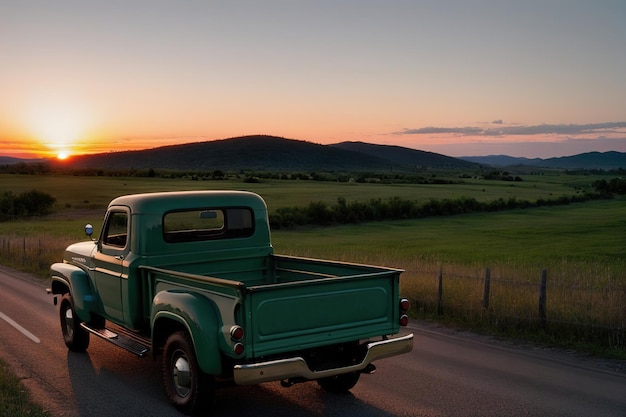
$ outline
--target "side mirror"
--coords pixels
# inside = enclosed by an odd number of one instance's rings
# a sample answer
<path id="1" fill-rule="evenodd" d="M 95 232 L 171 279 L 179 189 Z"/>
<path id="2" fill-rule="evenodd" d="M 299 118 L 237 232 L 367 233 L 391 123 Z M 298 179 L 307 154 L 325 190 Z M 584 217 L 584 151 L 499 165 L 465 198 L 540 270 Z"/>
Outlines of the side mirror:
<path id="1" fill-rule="evenodd" d="M 93 234 L 93 226 L 90 224 L 86 224 L 85 227 L 85 232 L 87 236 L 91 238 Z"/>

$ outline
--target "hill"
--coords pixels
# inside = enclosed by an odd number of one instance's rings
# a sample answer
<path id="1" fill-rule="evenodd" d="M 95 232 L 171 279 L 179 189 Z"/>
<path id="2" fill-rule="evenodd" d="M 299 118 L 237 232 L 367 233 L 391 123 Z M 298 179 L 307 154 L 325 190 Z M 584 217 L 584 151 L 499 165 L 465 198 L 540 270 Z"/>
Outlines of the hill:
<path id="1" fill-rule="evenodd" d="M 254 135 L 220 140 L 168 146 L 144 150 L 76 156 L 65 163 L 74 168 L 117 169 L 130 169 L 215 170 L 301 171 L 356 171 L 407 170 L 416 166 L 439 167 L 462 167 L 475 166 L 474 164 L 437 154 L 413 150 L 407 148 L 346 142 L 334 145 L 324 145 L 303 141 L 270 136 Z"/>
<path id="2" fill-rule="evenodd" d="M 380 169 L 387 166 L 387 162 L 378 158 L 359 155 L 318 144 L 269 136 L 246 136 L 236 138 L 167 146 L 145 150 L 79 156 L 72 158 L 71 166 L 78 168 L 125 169 L 131 168 L 142 169 L 203 170 L 257 170 L 278 171 L 356 169 Z"/>
<path id="3" fill-rule="evenodd" d="M 328 145 L 335 148 L 355 152 L 388 160 L 400 165 L 408 167 L 450 168 L 456 169 L 473 168 L 477 166 L 475 163 L 431 152 L 390 145 L 380 145 L 361 142 L 343 142 L 338 144 Z"/>
<path id="4" fill-rule="evenodd" d="M 471 169 L 482 166 L 524 166 L 566 169 L 608 169 L 626 168 L 626 153 L 614 152 L 594 152 L 565 157 L 545 159 L 516 158 L 504 155 L 496 155 L 455 158 L 435 153 L 391 145 L 380 145 L 361 142 L 344 142 L 328 145 L 264 135 L 255 135 L 220 140 L 174 145 L 135 151 L 126 151 L 74 156 L 62 164 L 71 168 L 114 170 L 143 169 L 180 170 L 213 170 L 234 171 L 241 170 L 287 172 L 337 171 L 341 172 L 370 171 L 406 171 L 418 168 Z M 0 156 L 0 166 L 20 163 L 43 162 L 44 160 L 30 160 Z"/>
<path id="5" fill-rule="evenodd" d="M 20 163 L 33 163 L 44 162 L 47 160 L 43 159 L 25 159 L 12 157 L 4 156 L 0 156 L 0 165 L 8 165 Z"/>
<path id="6" fill-rule="evenodd" d="M 611 151 L 609 152 L 592 152 L 565 157 L 552 158 L 544 160 L 539 166 L 543 166 L 556 168 L 577 169 L 620 169 L 618 168 L 626 169 L 626 153 Z"/>
<path id="7" fill-rule="evenodd" d="M 484 165 L 505 167 L 508 166 L 517 166 L 521 165 L 526 166 L 532 166 L 537 163 L 540 163 L 544 159 L 536 158 L 532 159 L 521 157 L 513 157 L 506 155 L 489 155 L 487 156 L 466 156 L 460 157 L 460 159 Z"/>
<path id="8" fill-rule="evenodd" d="M 626 153 L 610 151 L 608 152 L 592 152 L 580 154 L 572 156 L 543 159 L 539 158 L 530 159 L 526 158 L 517 158 L 504 155 L 477 156 L 471 157 L 461 157 L 460 159 L 476 163 L 494 166 L 514 166 L 518 165 L 548 168 L 573 169 L 597 169 L 608 170 L 621 168 L 626 170 Z"/>

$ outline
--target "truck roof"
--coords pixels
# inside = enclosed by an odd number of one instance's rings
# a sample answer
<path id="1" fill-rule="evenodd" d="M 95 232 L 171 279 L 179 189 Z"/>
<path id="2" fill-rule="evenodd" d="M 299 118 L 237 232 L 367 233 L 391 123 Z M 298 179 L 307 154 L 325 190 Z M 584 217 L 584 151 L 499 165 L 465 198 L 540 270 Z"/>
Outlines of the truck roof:
<path id="1" fill-rule="evenodd" d="M 147 193 L 127 195 L 121 196 L 114 199 L 110 202 L 109 207 L 114 206 L 126 206 L 130 208 L 132 212 L 136 214 L 143 213 L 162 213 L 166 211 L 196 207 L 249 207 L 255 210 L 268 210 L 264 201 L 259 195 L 251 192 L 245 191 L 204 190 L 202 191 L 187 191 L 165 192 Z"/>

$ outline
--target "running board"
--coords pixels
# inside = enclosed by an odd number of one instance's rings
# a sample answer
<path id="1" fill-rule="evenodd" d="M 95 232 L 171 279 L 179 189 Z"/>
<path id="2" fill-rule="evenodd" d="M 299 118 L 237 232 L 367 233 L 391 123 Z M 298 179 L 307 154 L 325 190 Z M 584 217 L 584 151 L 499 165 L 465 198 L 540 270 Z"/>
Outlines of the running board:
<path id="1" fill-rule="evenodd" d="M 149 347 L 129 336 L 116 333 L 106 328 L 94 328 L 90 327 L 84 322 L 80 324 L 84 329 L 93 334 L 140 357 L 144 357 L 149 351 Z"/>

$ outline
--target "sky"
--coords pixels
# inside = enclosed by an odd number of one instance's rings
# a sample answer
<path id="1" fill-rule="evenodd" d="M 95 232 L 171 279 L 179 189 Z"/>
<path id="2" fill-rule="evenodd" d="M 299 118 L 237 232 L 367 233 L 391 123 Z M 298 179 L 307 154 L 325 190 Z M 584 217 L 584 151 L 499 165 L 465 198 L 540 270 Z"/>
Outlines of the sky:
<path id="1" fill-rule="evenodd" d="M 594 151 L 626 151 L 626 1 L 622 0 L 301 0 L 100 0 L 0 0 L 0 155 L 20 157 L 64 157 L 77 154 L 131 150 L 257 134 L 272 135 L 324 144 L 353 141 L 402 146 L 451 156 L 506 155 L 532 158 L 565 156 Z"/>

